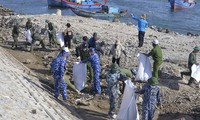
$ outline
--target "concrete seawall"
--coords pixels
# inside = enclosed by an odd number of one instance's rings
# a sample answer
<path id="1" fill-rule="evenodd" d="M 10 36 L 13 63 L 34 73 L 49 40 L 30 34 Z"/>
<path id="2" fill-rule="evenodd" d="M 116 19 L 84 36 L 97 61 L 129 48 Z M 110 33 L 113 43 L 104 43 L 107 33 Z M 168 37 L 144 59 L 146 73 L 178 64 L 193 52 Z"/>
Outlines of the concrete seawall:
<path id="1" fill-rule="evenodd" d="M 22 120 L 26 119 L 33 120 L 76 120 L 80 119 L 76 113 L 73 110 L 72 111 L 68 105 L 61 101 L 56 101 L 48 92 L 45 88 L 43 88 L 36 75 L 33 73 L 26 67 L 17 60 L 1 47 L 0 48 L 0 83 L 0 119 L 13 120 L 15 119 Z"/>

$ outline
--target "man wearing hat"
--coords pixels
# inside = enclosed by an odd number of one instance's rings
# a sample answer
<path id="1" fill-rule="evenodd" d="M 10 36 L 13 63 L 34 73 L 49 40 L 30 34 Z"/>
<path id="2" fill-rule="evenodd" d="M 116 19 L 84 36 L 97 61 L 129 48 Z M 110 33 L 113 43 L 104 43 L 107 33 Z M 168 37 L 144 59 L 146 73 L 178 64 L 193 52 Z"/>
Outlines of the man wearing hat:
<path id="1" fill-rule="evenodd" d="M 56 35 L 56 30 L 54 24 L 48 20 L 45 20 L 45 21 L 47 24 L 45 27 L 47 30 L 48 28 L 49 38 L 50 47 L 52 47 L 52 41 L 54 45 L 58 45 L 57 44 L 56 38 L 57 40 Z"/>
<path id="2" fill-rule="evenodd" d="M 163 107 L 161 106 L 160 95 L 160 89 L 158 85 L 158 81 L 156 77 L 151 77 L 153 78 L 148 79 L 148 83 L 143 86 L 141 90 L 137 91 L 136 92 L 136 93 L 143 94 L 142 111 L 142 120 L 151 120 L 153 119 L 156 106 L 156 105 L 160 107 Z"/>
<path id="3" fill-rule="evenodd" d="M 80 57 L 81 61 L 88 60 L 86 59 L 90 56 L 89 51 L 88 45 L 89 47 L 88 43 L 88 39 L 87 36 L 84 36 L 83 39 L 83 41 L 81 45 L 77 48 L 76 49 L 77 57 Z M 91 65 L 91 64 L 89 61 L 87 64 L 87 70 L 89 74 L 88 77 L 89 75 L 89 80 L 92 81 L 93 79 L 93 71 Z"/>
<path id="4" fill-rule="evenodd" d="M 121 45 L 119 40 L 116 40 L 115 44 L 113 45 L 110 51 L 109 55 L 112 54 L 113 55 L 112 59 L 112 63 L 116 63 L 115 62 L 120 66 L 120 60 L 122 52 L 123 52 L 125 56 L 127 56 L 125 50 L 123 46 Z"/>
<path id="5" fill-rule="evenodd" d="M 15 25 L 13 27 L 12 31 L 12 35 L 14 42 L 12 46 L 13 50 L 15 48 L 17 48 L 17 44 L 20 31 L 19 30 L 19 21 L 16 21 Z"/>
<path id="6" fill-rule="evenodd" d="M 30 51 L 33 52 L 33 51 L 35 44 L 36 41 L 39 41 L 42 46 L 42 49 L 46 49 L 45 45 L 42 39 L 38 29 L 36 30 L 34 27 L 32 30 L 33 35 L 32 33 L 32 40 L 33 38 L 31 45 Z"/>
<path id="7" fill-rule="evenodd" d="M 119 86 L 118 81 L 121 80 L 126 80 L 126 77 L 123 76 L 123 74 L 121 74 L 120 67 L 119 68 L 118 64 L 114 63 L 111 66 L 111 68 L 107 75 L 106 79 L 107 85 L 107 90 L 109 97 L 109 102 L 110 106 L 108 114 L 110 117 L 115 118 L 116 116 L 115 112 L 116 112 L 117 107 L 119 103 Z"/>
<path id="8" fill-rule="evenodd" d="M 181 77 L 183 77 L 183 75 L 191 75 L 192 71 L 191 69 L 193 64 L 198 64 L 196 58 L 196 54 L 200 51 L 200 47 L 199 46 L 195 46 L 197 47 L 194 47 L 192 52 L 189 54 L 188 63 L 189 72 L 181 72 Z M 189 85 L 191 85 L 194 81 L 195 79 L 191 77 L 190 78 L 188 84 Z"/>
<path id="9" fill-rule="evenodd" d="M 153 40 L 152 44 L 153 48 L 148 55 L 148 56 L 152 56 L 153 60 L 154 60 L 153 67 L 153 77 L 156 77 L 158 80 L 158 74 L 159 66 L 162 64 L 163 60 L 161 59 L 163 59 L 161 47 L 157 44 L 159 44 L 159 42 L 156 38 L 155 40 Z"/>
<path id="10" fill-rule="evenodd" d="M 64 42 L 65 46 L 69 48 L 70 50 L 71 48 L 71 40 L 73 37 L 73 33 L 71 28 L 71 24 L 69 23 L 67 23 L 66 26 L 67 27 L 64 32 Z"/>
<path id="11" fill-rule="evenodd" d="M 67 47 L 63 47 L 62 51 L 59 54 L 52 62 L 51 65 L 51 71 L 53 72 L 54 84 L 54 96 L 57 100 L 58 99 L 60 92 L 60 90 L 62 90 L 62 94 L 63 100 L 66 100 L 67 98 L 67 86 L 65 81 L 64 78 L 66 68 L 65 68 L 69 55 L 69 49 Z"/>
<path id="12" fill-rule="evenodd" d="M 99 57 L 97 53 L 95 53 L 95 49 L 94 48 L 90 48 L 90 53 L 89 51 L 90 55 L 87 60 L 83 60 L 82 62 L 90 62 L 93 70 L 93 92 L 96 94 L 101 94 L 100 80 L 99 76 L 100 78 L 100 74 L 101 70 Z"/>
<path id="13" fill-rule="evenodd" d="M 141 17 L 140 18 L 136 18 L 135 15 L 134 17 L 132 13 L 131 16 L 132 14 L 132 19 L 139 21 L 138 22 L 138 32 L 139 30 L 138 35 L 139 43 L 138 47 L 142 47 L 143 45 L 145 32 L 146 28 L 148 24 L 148 23 L 146 19 L 146 14 L 141 15 Z"/>

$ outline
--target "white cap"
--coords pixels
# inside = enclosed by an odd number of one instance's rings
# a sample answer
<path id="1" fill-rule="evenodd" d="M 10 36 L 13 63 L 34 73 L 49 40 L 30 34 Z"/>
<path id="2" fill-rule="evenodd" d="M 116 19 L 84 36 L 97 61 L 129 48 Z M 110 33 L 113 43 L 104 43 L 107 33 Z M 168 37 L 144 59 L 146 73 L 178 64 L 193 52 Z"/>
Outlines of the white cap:
<path id="1" fill-rule="evenodd" d="M 154 39 L 152 43 L 157 45 L 159 42 L 157 39 Z"/>
<path id="2" fill-rule="evenodd" d="M 63 47 L 63 49 L 65 52 L 69 52 L 69 51 L 68 47 Z"/>

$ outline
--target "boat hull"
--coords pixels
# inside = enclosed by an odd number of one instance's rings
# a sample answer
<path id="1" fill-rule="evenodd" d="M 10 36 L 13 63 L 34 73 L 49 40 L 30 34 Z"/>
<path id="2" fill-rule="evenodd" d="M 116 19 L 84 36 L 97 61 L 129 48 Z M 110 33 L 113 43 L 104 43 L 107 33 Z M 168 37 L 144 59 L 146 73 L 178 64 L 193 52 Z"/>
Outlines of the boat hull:
<path id="1" fill-rule="evenodd" d="M 84 17 L 88 17 L 97 18 L 104 19 L 117 18 L 125 16 L 127 14 L 127 10 L 122 10 L 118 13 L 112 13 L 98 12 L 99 11 L 96 12 L 88 11 L 80 9 L 75 8 L 71 8 L 71 9 L 76 15 Z"/>
<path id="2" fill-rule="evenodd" d="M 47 0 L 48 2 L 48 6 L 55 7 L 74 7 L 82 9 L 98 9 L 102 7 L 102 4 L 99 3 L 94 1 L 82 2 L 79 4 L 75 2 L 71 2 L 68 0 Z"/>
<path id="3" fill-rule="evenodd" d="M 172 9 L 176 10 L 180 9 L 184 9 L 193 8 L 196 4 L 196 2 L 187 2 L 183 0 L 170 0 L 170 4 Z"/>
<path id="4" fill-rule="evenodd" d="M 61 0 L 47 0 L 48 6 L 51 7 L 62 7 L 62 3 Z"/>

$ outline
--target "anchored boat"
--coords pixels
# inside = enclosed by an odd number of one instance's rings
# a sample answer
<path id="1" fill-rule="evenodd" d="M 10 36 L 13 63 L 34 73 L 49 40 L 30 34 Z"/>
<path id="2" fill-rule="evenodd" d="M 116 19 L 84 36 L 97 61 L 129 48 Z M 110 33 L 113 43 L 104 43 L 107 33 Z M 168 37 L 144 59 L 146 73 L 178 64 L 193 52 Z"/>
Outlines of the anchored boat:
<path id="1" fill-rule="evenodd" d="M 76 15 L 84 17 L 88 17 L 99 18 L 103 19 L 116 18 L 122 17 L 126 15 L 128 11 L 126 10 L 120 10 L 117 8 L 111 7 L 109 8 L 105 6 L 104 6 L 101 8 L 105 8 L 100 11 L 91 11 L 75 8 L 71 8 L 71 9 Z"/>
<path id="2" fill-rule="evenodd" d="M 178 9 L 182 9 L 193 8 L 196 4 L 197 3 L 193 0 L 167 0 L 170 2 L 171 8 L 172 9 L 177 10 Z"/>
<path id="3" fill-rule="evenodd" d="M 102 4 L 98 2 L 91 0 L 48 0 L 48 6 L 51 7 L 71 7 L 82 8 L 86 9 L 89 8 L 94 9 L 92 8 L 97 9 L 102 7 Z"/>

